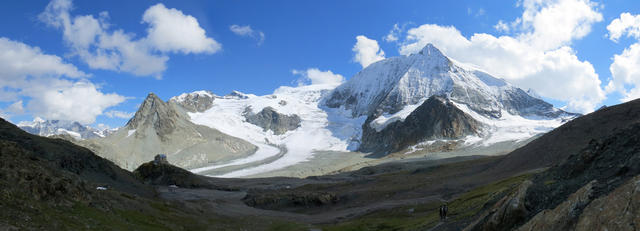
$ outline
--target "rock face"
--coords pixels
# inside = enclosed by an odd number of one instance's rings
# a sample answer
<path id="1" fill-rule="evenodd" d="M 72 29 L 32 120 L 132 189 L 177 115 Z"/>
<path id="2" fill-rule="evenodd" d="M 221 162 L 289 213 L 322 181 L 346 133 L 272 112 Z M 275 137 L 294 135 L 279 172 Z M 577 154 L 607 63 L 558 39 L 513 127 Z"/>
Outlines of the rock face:
<path id="1" fill-rule="evenodd" d="M 176 97 L 172 97 L 169 101 L 177 104 L 181 106 L 185 110 L 192 113 L 199 112 L 203 112 L 209 109 L 212 105 L 214 100 L 217 96 L 209 91 L 198 91 L 190 93 L 184 93 Z"/>
<path id="2" fill-rule="evenodd" d="M 606 196 L 593 200 L 583 211 L 576 225 L 576 230 L 640 230 L 640 198 L 640 176 L 636 176 Z"/>
<path id="3" fill-rule="evenodd" d="M 481 124 L 471 117 L 453 105 L 447 98 L 436 96 L 432 96 L 410 114 L 402 121 L 396 121 L 387 125 L 382 130 L 378 131 L 370 126 L 371 121 L 371 117 L 364 123 L 363 128 L 362 142 L 359 151 L 366 152 L 380 152 L 385 153 L 398 151 L 408 146 L 416 144 L 424 140 L 433 139 L 457 139 L 462 138 L 468 135 L 475 135 L 479 133 L 481 128 Z"/>
<path id="4" fill-rule="evenodd" d="M 185 127 L 185 121 L 188 121 L 188 117 L 184 113 L 180 113 L 175 107 L 175 104 L 171 103 L 166 103 L 151 92 L 144 101 L 137 112 L 135 113 L 134 117 L 127 122 L 125 128 L 132 129 L 153 129 L 158 137 L 159 137 L 164 141 L 166 141 L 168 136 L 174 132 L 179 127 Z"/>
<path id="5" fill-rule="evenodd" d="M 84 146 L 93 148 L 96 153 L 113 161 L 124 168 L 132 170 L 153 157 L 159 153 L 166 153 L 168 161 L 182 168 L 191 168 L 200 167 L 211 162 L 228 160 L 245 156 L 255 152 L 255 146 L 241 139 L 229 136 L 214 129 L 192 123 L 183 108 L 173 101 L 165 102 L 151 92 L 144 101 L 135 115 L 127 124 L 116 133 L 106 138 L 98 140 L 91 144 L 79 143 Z"/>
<path id="6" fill-rule="evenodd" d="M 541 230 L 556 231 L 571 230 L 575 229 L 576 222 L 581 211 L 592 199 L 594 187 L 596 181 L 592 181 L 571 195 L 563 202 L 555 208 L 553 209 L 544 210 L 536 215 L 525 224 L 518 228 L 519 231 L 530 231 Z M 595 230 L 593 229 L 582 229 L 585 230 Z"/>
<path id="7" fill-rule="evenodd" d="M 280 135 L 285 133 L 288 131 L 294 130 L 300 127 L 301 120 L 299 116 L 295 115 L 286 115 L 278 113 L 274 108 L 270 107 L 264 107 L 261 111 L 257 113 L 253 113 L 249 107 L 245 111 L 244 116 L 249 123 L 256 125 L 260 127 L 265 131 L 271 130 L 276 135 Z"/>
<path id="8" fill-rule="evenodd" d="M 532 184 L 532 181 L 526 180 L 519 186 L 517 190 L 510 195 L 506 196 L 495 204 L 487 213 L 482 215 L 481 218 L 465 230 L 480 230 L 484 231 L 499 230 L 512 230 L 508 227 L 511 227 L 516 224 L 517 224 L 529 214 L 528 210 L 525 206 L 524 201 L 527 191 Z"/>

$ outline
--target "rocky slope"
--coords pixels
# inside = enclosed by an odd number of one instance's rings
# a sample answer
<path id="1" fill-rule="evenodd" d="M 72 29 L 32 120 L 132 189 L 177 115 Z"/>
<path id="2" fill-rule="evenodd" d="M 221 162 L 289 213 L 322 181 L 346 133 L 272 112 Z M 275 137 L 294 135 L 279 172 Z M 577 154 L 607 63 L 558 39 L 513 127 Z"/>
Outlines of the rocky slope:
<path id="1" fill-rule="evenodd" d="M 534 176 L 531 183 L 525 187 L 526 194 L 515 197 L 524 207 L 516 211 L 503 213 L 493 213 L 483 217 L 479 223 L 469 228 L 471 230 L 509 230 L 517 228 L 524 230 L 596 230 L 621 228 L 625 229 L 634 227 L 636 223 L 627 214 L 635 210 L 636 203 L 633 199 L 638 193 L 632 189 L 637 182 L 631 179 L 640 176 L 640 107 L 640 99 L 626 103 L 606 108 L 572 121 L 522 148 L 510 154 L 492 169 L 505 172 L 504 163 L 515 164 L 514 168 L 523 171 L 546 161 L 546 165 L 538 165 L 538 167 L 550 166 L 549 169 Z M 604 221 L 598 218 L 599 214 L 620 215 L 616 222 Z M 557 153 L 547 153 L 546 148 L 565 152 L 551 158 L 545 156 Z M 614 210 L 612 206 L 605 206 L 602 201 L 606 201 L 612 205 L 626 205 L 620 210 Z M 603 222 L 592 222 L 597 219 Z"/>
<path id="2" fill-rule="evenodd" d="M 446 139 L 460 139 L 470 135 L 479 135 L 481 128 L 481 123 L 459 109 L 446 98 L 437 96 L 432 96 L 423 103 L 406 117 L 403 121 L 396 121 L 388 125 L 379 131 L 369 126 L 363 126 L 363 131 L 362 142 L 360 146 L 360 150 L 366 152 L 381 152 L 386 153 L 398 151 L 409 146 L 414 145 L 423 140 Z M 370 123 L 371 117 L 364 124 Z"/>
<path id="3" fill-rule="evenodd" d="M 89 144 L 81 143 L 85 146 L 92 148 L 96 153 L 117 163 L 124 168 L 132 170 L 153 157 L 159 153 L 164 153 L 172 163 L 184 168 L 192 168 L 202 166 L 212 162 L 229 160 L 249 155 L 256 151 L 256 147 L 245 141 L 222 133 L 215 129 L 195 124 L 190 121 L 189 117 L 183 109 L 173 101 L 164 102 L 151 92 L 144 101 L 135 115 L 125 126 L 112 135 Z"/>
<path id="4" fill-rule="evenodd" d="M 283 230 L 300 230 L 300 227 L 288 225 L 276 218 L 229 216 L 209 207 L 200 206 L 199 202 L 194 203 L 186 200 L 177 202 L 157 197 L 158 189 L 141 181 L 133 174 L 94 154 L 88 150 L 61 139 L 53 139 L 29 134 L 0 118 L 0 211 L 0 230 Z M 176 167 L 172 167 L 185 175 L 199 179 L 203 178 Z M 189 185 L 180 183 L 180 187 Z M 173 171 L 167 175 L 174 175 Z"/>

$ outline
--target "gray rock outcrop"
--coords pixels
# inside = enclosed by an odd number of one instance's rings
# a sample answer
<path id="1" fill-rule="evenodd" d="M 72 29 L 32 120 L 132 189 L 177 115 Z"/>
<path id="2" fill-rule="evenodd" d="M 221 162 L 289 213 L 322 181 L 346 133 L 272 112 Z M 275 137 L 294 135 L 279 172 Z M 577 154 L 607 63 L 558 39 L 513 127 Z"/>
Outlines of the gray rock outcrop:
<path id="1" fill-rule="evenodd" d="M 274 108 L 270 107 L 264 107 L 261 111 L 257 113 L 253 113 L 252 108 L 247 108 L 243 114 L 247 122 L 256 125 L 260 127 L 265 131 L 271 130 L 274 134 L 279 135 L 286 133 L 288 131 L 294 130 L 300 127 L 301 120 L 299 116 L 295 115 L 285 115 L 277 112 Z"/>

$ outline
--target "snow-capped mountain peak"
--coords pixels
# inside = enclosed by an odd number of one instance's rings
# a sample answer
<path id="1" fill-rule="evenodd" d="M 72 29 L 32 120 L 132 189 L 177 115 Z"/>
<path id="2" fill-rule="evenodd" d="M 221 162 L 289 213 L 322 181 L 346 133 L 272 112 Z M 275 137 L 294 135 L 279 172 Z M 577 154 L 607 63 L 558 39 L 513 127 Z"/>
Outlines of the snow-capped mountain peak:
<path id="1" fill-rule="evenodd" d="M 437 57 L 441 58 L 448 59 L 443 53 L 432 44 L 430 43 L 429 43 L 417 54 L 433 57 Z"/>
<path id="2" fill-rule="evenodd" d="M 481 114 L 500 119 L 502 111 L 507 111 L 512 114 L 527 116 L 535 115 L 540 116 L 557 116 L 558 112 L 552 105 L 531 96 L 524 91 L 506 82 L 487 73 L 467 65 L 461 64 L 448 58 L 432 44 L 428 44 L 417 54 L 388 58 L 372 64 L 358 73 L 346 83 L 337 87 L 328 97 L 323 100 L 323 105 L 334 108 L 343 106 L 352 110 L 353 116 L 371 115 L 376 117 L 386 113 L 393 114 L 402 110 L 405 106 L 419 104 L 434 94 L 445 96 L 455 102 L 464 104 Z"/>
<path id="3" fill-rule="evenodd" d="M 104 137 L 112 133 L 114 131 L 108 128 L 103 130 L 93 128 L 89 126 L 86 126 L 74 121 L 58 120 L 46 120 L 36 116 L 33 121 L 22 121 L 17 124 L 18 127 L 32 134 L 43 136 L 64 135 L 69 135 L 75 139 L 87 139 Z"/>

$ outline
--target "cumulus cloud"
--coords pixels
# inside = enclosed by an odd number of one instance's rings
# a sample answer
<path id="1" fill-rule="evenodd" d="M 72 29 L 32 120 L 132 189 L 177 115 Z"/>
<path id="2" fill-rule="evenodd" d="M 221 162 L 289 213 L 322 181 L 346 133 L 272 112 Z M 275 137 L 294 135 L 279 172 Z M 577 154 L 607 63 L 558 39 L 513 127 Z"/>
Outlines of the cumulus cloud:
<path id="1" fill-rule="evenodd" d="M 427 24 L 409 29 L 405 39 L 400 43 L 399 53 L 406 55 L 419 52 L 427 43 L 432 43 L 450 57 L 459 61 L 472 64 L 512 83 L 524 89 L 533 89 L 542 96 L 567 103 L 566 109 L 583 113 L 593 111 L 597 104 L 607 97 L 600 86 L 601 83 L 591 63 L 579 60 L 575 52 L 570 46 L 571 42 L 587 35 L 591 29 L 592 24 L 602 20 L 602 16 L 597 10 L 598 5 L 586 0 L 526 0 L 521 3 L 524 10 L 523 15 L 509 24 L 508 28 L 514 32 L 514 36 L 495 36 L 483 33 L 477 33 L 468 38 L 462 35 L 455 27 Z M 507 23 L 502 23 L 506 27 Z"/>
<path id="2" fill-rule="evenodd" d="M 633 15 L 627 12 L 621 14 L 619 18 L 614 19 L 607 27 L 608 32 L 608 36 L 612 41 L 617 42 L 620 37 L 626 34 L 628 36 L 636 39 L 640 39 L 640 15 Z"/>
<path id="3" fill-rule="evenodd" d="M 252 29 L 250 25 L 243 26 L 237 25 L 236 26 L 235 24 L 230 26 L 230 30 L 235 34 L 239 36 L 246 37 L 250 37 L 257 40 L 258 44 L 259 45 L 260 45 L 264 42 L 265 38 L 265 34 L 261 31 L 259 31 Z"/>
<path id="4" fill-rule="evenodd" d="M 354 61 L 360 63 L 363 69 L 372 63 L 376 62 L 385 58 L 385 54 L 383 50 L 381 50 L 377 41 L 368 38 L 362 35 L 356 37 L 357 42 L 352 49 L 354 53 Z"/>
<path id="5" fill-rule="evenodd" d="M 614 55 L 612 64 L 609 67 L 612 77 L 606 88 L 608 92 L 616 91 L 621 93 L 624 97 L 620 100 L 624 102 L 639 98 L 640 98 L 640 42 L 637 41 L 625 49 L 622 53 Z M 629 13 L 622 13 L 619 18 L 614 19 L 607 27 L 609 34 L 609 38 L 613 41 L 617 42 L 619 38 L 625 35 L 638 40 L 640 39 L 640 15 L 633 15 Z"/>
<path id="6" fill-rule="evenodd" d="M 337 86 L 344 82 L 344 77 L 339 74 L 334 74 L 331 70 L 323 71 L 316 68 L 310 68 L 306 70 L 292 70 L 292 74 L 302 76 L 298 81 L 299 86 L 306 85 L 316 85 Z"/>
<path id="7" fill-rule="evenodd" d="M 129 119 L 133 117 L 135 113 L 136 112 L 127 112 L 115 110 L 111 110 L 104 113 L 107 117 L 112 118 L 116 118 Z"/>
<path id="8" fill-rule="evenodd" d="M 206 36 L 205 30 L 201 28 L 196 18 L 192 16 L 184 14 L 175 8 L 169 9 L 160 3 L 150 7 L 145 11 L 142 21 L 149 24 L 147 39 L 152 47 L 161 51 L 168 52 L 181 52 L 186 54 L 193 53 L 215 53 L 221 49 L 221 45 L 213 39 Z"/>
<path id="9" fill-rule="evenodd" d="M 115 93 L 105 94 L 99 91 L 95 85 L 87 81 L 72 82 L 63 80 L 51 80 L 53 81 L 38 80 L 38 83 L 48 82 L 47 86 L 39 86 L 25 89 L 29 94 L 32 99 L 27 105 L 28 110 L 37 116 L 49 119 L 60 119 L 77 121 L 83 124 L 89 124 L 95 122 L 95 118 L 103 113 L 105 109 L 123 102 L 126 98 Z"/>
<path id="10" fill-rule="evenodd" d="M 206 36 L 205 30 L 200 27 L 197 20 L 193 17 L 175 9 L 169 9 L 160 3 L 148 8 L 143 15 L 142 22 L 148 24 L 147 36 L 137 39 L 135 34 L 127 33 L 120 29 L 114 29 L 110 28 L 108 12 L 101 12 L 96 18 L 92 15 L 84 15 L 74 16 L 70 14 L 73 7 L 71 0 L 52 0 L 39 16 L 40 20 L 50 26 L 62 30 L 65 43 L 70 47 L 72 55 L 77 56 L 91 68 L 127 72 L 139 76 L 154 76 L 159 79 L 166 68 L 166 63 L 169 59 L 168 53 L 181 53 L 185 54 L 198 53 L 211 54 L 221 50 L 221 45 L 213 39 Z"/>
<path id="11" fill-rule="evenodd" d="M 106 94 L 99 91 L 99 87 L 87 80 L 88 75 L 77 69 L 74 65 L 64 62 L 60 57 L 43 53 L 39 48 L 30 46 L 20 42 L 10 40 L 6 38 L 0 38 L 0 64 L 0 89 L 6 89 L 0 93 L 0 99 L 6 102 L 13 102 L 9 107 L 0 110 L 5 115 L 28 113 L 49 119 L 57 119 L 74 120 L 86 124 L 94 122 L 96 117 L 109 107 L 114 106 L 124 101 L 125 97 L 114 93 Z M 23 100 L 28 100 L 23 108 Z"/>
<path id="12" fill-rule="evenodd" d="M 519 36 L 522 41 L 529 42 L 533 47 L 544 50 L 553 49 L 566 45 L 570 45 L 571 41 L 582 38 L 590 32 L 592 24 L 603 20 L 602 14 L 598 10 L 598 4 L 589 0 L 525 0 L 521 3 L 524 10 L 523 15 L 514 22 L 514 26 L 519 27 L 522 33 Z"/>

